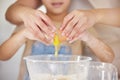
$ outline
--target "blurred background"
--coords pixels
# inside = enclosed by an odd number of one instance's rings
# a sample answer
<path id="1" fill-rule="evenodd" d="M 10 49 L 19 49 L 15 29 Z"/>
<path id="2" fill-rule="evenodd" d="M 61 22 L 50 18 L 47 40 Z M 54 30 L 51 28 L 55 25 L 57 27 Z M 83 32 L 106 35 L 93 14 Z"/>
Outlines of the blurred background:
<path id="1" fill-rule="evenodd" d="M 21 57 L 22 54 L 24 49 L 24 44 L 11 59 L 7 61 L 0 61 L 0 80 L 17 80 L 18 73 L 19 69 L 19 65 Z M 0 0 L 0 44 L 1 44 L 10 37 L 10 36 L 14 30 L 16 26 L 14 25 L 13 25 L 5 20 L 5 13 L 7 9 L 10 5 L 16 1 L 17 0 Z M 77 9 L 91 9 L 95 7 L 98 8 L 109 8 L 107 7 L 111 8 L 109 7 L 119 6 L 120 4 L 120 0 L 71 0 L 73 1 L 71 6 L 70 9 L 70 10 Z M 44 6 L 40 8 L 41 10 L 45 11 L 45 10 Z M 120 34 L 118 33 L 116 33 L 117 37 L 120 37 Z M 118 29 L 114 29 L 117 31 L 120 32 L 120 30 L 118 31 Z M 99 32 L 101 28 L 98 27 Z M 109 29 L 106 29 L 106 30 L 104 29 L 105 32 L 107 32 L 105 31 Z M 115 51 L 114 47 L 113 48 Z M 117 48 L 119 48 L 118 46 Z M 109 33 L 108 34 L 109 36 Z"/>
<path id="2" fill-rule="evenodd" d="M 18 53 L 22 53 L 22 49 L 20 49 L 15 56 L 10 59 L 11 60 L 5 61 L 0 61 L 0 80 L 17 80 L 18 71 L 19 63 L 20 58 L 18 56 L 22 55 Z M 5 20 L 5 13 L 7 9 L 15 0 L 0 0 L 0 44 L 1 44 L 7 39 L 8 39 L 14 30 L 15 28 L 16 27 Z"/>
<path id="3" fill-rule="evenodd" d="M 7 61 L 0 61 L 0 80 L 17 80 L 18 73 L 19 69 L 20 58 L 21 58 L 20 56 L 22 55 L 24 48 L 24 44 L 11 59 Z M 10 37 L 10 36 L 14 30 L 16 26 L 14 25 L 13 25 L 5 20 L 5 13 L 7 9 L 10 5 L 16 1 L 17 0 L 0 0 L 0 44 L 1 44 Z M 75 5 L 77 6 L 72 7 L 74 6 L 71 6 L 71 10 L 75 8 L 77 9 L 79 8 L 86 9 L 90 9 L 91 7 L 91 6 L 88 2 L 87 0 L 86 1 L 84 0 L 77 0 L 71 4 Z M 45 11 L 45 10 L 44 6 L 40 8 L 41 10 Z"/>

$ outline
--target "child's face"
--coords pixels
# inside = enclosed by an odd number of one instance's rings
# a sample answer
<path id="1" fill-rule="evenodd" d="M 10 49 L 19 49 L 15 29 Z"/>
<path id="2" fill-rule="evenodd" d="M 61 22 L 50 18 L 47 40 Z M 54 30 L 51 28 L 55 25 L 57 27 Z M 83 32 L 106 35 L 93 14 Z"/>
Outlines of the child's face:
<path id="1" fill-rule="evenodd" d="M 44 4 L 47 10 L 47 12 L 49 12 L 53 14 L 58 14 L 62 13 L 67 12 L 70 4 L 71 0 L 42 0 L 43 6 Z"/>

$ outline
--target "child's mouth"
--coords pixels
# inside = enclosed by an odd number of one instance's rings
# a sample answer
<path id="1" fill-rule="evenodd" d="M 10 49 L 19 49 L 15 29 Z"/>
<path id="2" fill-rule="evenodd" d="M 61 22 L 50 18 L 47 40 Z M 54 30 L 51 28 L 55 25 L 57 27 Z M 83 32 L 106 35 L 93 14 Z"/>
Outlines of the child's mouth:
<path id="1" fill-rule="evenodd" d="M 60 6 L 64 3 L 62 2 L 58 2 L 56 3 L 52 3 L 52 7 L 53 6 L 56 8 L 62 7 Z"/>

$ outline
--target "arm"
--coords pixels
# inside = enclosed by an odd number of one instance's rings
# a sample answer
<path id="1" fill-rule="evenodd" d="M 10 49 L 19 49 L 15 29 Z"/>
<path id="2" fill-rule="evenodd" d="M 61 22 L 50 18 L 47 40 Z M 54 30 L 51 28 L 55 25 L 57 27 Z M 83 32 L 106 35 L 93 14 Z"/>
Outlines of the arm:
<path id="1" fill-rule="evenodd" d="M 51 30 L 52 31 L 55 30 L 54 26 L 52 22 L 48 16 L 41 11 L 40 10 L 36 10 L 41 4 L 41 0 L 17 0 L 15 3 L 10 6 L 6 12 L 6 19 L 10 22 L 17 25 L 22 24 L 26 25 L 24 26 L 28 28 L 29 28 L 30 31 L 33 31 L 31 30 L 36 31 L 32 33 L 38 32 L 40 34 L 39 32 L 41 32 L 37 29 L 41 28 L 40 29 L 48 33 L 49 35 Z M 48 28 L 49 25 L 49 30 L 44 27 L 47 27 Z"/>
<path id="2" fill-rule="evenodd" d="M 54 31 L 55 33 L 55 28 L 52 22 L 48 16 L 46 14 L 39 10 L 35 10 L 41 5 L 41 0 L 17 0 L 14 4 L 9 7 L 6 13 L 6 19 L 10 22 L 17 25 L 21 25 L 24 24 L 24 25 L 29 31 L 35 35 L 38 35 L 38 38 L 42 40 L 41 41 L 47 44 L 48 44 L 48 40 L 50 42 L 51 40 L 52 42 L 53 36 Z M 48 39 L 45 36 L 45 35 L 48 36 Z"/>
<path id="3" fill-rule="evenodd" d="M 16 24 L 20 24 L 23 23 L 23 19 L 22 21 L 20 14 L 21 16 L 21 11 L 22 13 L 29 10 L 33 10 L 38 8 L 41 4 L 41 0 L 17 0 L 16 2 L 9 7 L 6 13 L 6 19 L 12 23 Z"/>
<path id="4" fill-rule="evenodd" d="M 38 37 L 38 35 L 35 35 L 28 30 L 29 29 L 24 28 L 24 26 L 21 26 L 21 29 L 17 32 L 15 33 L 7 40 L 0 46 L 0 60 L 7 60 L 11 58 L 21 46 L 25 43 L 28 44 L 27 42 L 29 41 L 27 40 L 34 40 L 41 41 Z"/>
<path id="5" fill-rule="evenodd" d="M 79 37 L 74 35 L 78 35 L 85 31 L 87 29 L 94 26 L 96 24 L 104 24 L 118 26 L 120 27 L 120 8 L 107 8 L 105 9 L 101 9 L 85 10 L 75 10 L 70 13 L 65 17 L 61 28 L 59 29 L 61 30 L 63 35 L 67 36 L 68 39 L 72 41 L 74 38 Z"/>
<path id="6" fill-rule="evenodd" d="M 81 41 L 82 39 L 94 53 L 98 58 L 99 59 L 104 62 L 112 62 L 114 58 L 114 54 L 111 48 L 101 40 L 96 37 L 95 37 L 89 33 L 88 32 L 84 32 L 81 37 Z"/>
<path id="7" fill-rule="evenodd" d="M 120 27 L 120 8 L 114 8 L 108 9 L 110 8 L 106 9 L 98 9 L 92 10 L 90 11 L 94 11 L 93 12 L 96 16 L 97 20 L 96 23 L 105 24 L 116 26 Z"/>
<path id="8" fill-rule="evenodd" d="M 0 46 L 0 60 L 6 60 L 10 59 L 21 46 L 25 43 L 27 39 L 23 36 L 25 34 L 21 31 L 19 32 L 18 32 L 14 34 L 6 41 Z"/>

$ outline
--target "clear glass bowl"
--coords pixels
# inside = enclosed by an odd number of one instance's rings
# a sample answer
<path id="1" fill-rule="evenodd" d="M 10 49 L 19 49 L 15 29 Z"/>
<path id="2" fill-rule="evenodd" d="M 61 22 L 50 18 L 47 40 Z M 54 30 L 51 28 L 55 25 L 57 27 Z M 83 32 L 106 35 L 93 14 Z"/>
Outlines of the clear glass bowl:
<path id="1" fill-rule="evenodd" d="M 107 63 L 94 62 L 90 60 L 93 60 L 89 57 L 84 56 L 70 55 L 60 55 L 57 57 L 56 57 L 53 55 L 38 55 L 40 56 L 36 55 L 38 56 L 29 56 L 24 58 L 26 62 L 27 66 L 27 67 L 29 74 L 31 80 L 118 80 L 117 77 L 117 72 L 116 68 L 111 64 Z"/>

